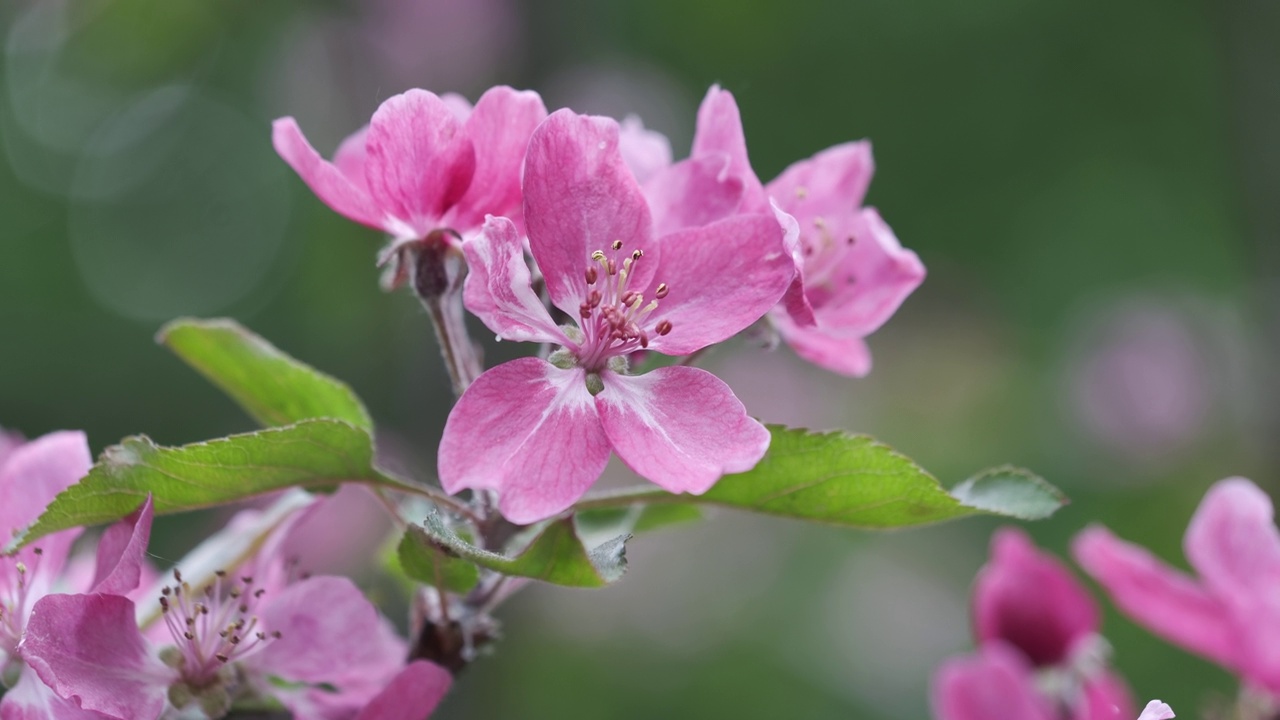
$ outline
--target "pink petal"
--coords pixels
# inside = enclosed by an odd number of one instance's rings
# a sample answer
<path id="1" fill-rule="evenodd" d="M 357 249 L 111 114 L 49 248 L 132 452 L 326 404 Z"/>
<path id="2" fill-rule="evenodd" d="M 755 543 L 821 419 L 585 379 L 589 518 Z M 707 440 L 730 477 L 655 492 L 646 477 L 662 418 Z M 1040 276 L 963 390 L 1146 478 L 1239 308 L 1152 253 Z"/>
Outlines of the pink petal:
<path id="1" fill-rule="evenodd" d="M 366 140 L 366 176 L 370 195 L 380 208 L 406 225 L 418 238 L 438 228 L 445 213 L 467 192 L 476 168 L 475 151 L 461 123 L 442 100 L 431 92 L 415 89 L 385 100 L 372 117 Z"/>
<path id="2" fill-rule="evenodd" d="M 771 439 L 768 430 L 746 414 L 745 408 L 724 382 L 705 370 L 681 366 L 669 366 L 635 377 L 608 372 L 603 375 L 605 389 L 595 399 L 605 431 L 616 453 L 636 473 L 672 492 L 700 494 L 708 490 L 723 474 L 747 471 L 755 466 L 767 451 Z"/>
<path id="3" fill-rule="evenodd" d="M 1241 661 L 1238 636 L 1226 607 L 1191 579 L 1162 563 L 1143 548 L 1121 541 L 1104 528 L 1095 526 L 1084 529 L 1073 541 L 1072 550 L 1076 561 L 1107 590 L 1112 600 L 1121 610 L 1156 634 L 1230 668 L 1237 668 Z"/>
<path id="4" fill-rule="evenodd" d="M 122 720 L 154 720 L 165 707 L 167 687 L 176 679 L 176 671 L 166 667 L 152 655 L 136 624 L 134 604 L 126 598 L 114 595 L 89 594 L 85 595 L 49 595 L 36 604 L 19 650 L 23 658 L 58 695 L 78 703 L 82 708 L 103 713 Z"/>
<path id="5" fill-rule="evenodd" d="M 13 449 L 0 469 L 0 540 L 7 542 L 13 533 L 24 529 L 36 520 L 59 493 L 78 482 L 91 469 L 92 461 L 85 434 L 77 431 L 61 431 L 48 434 Z M 36 544 L 42 552 L 41 571 L 51 578 L 56 576 L 64 564 L 71 545 L 82 531 L 74 528 L 43 538 Z M 30 556 L 34 549 L 23 550 L 22 560 L 31 566 Z"/>
<path id="6" fill-rule="evenodd" d="M 609 456 L 609 446 L 581 369 L 563 370 L 537 358 L 522 358 L 494 367 L 480 376 L 464 393 L 449 415 L 438 452 L 440 481 L 447 492 L 456 493 L 465 488 L 497 490 L 500 494 L 500 510 L 507 519 L 523 525 L 553 516 L 575 503 L 602 473 Z"/>
<path id="7" fill-rule="evenodd" d="M 982 649 L 979 654 L 951 659 L 940 666 L 933 679 L 931 699 L 935 717 L 939 720 L 1055 720 L 1055 714 L 1048 702 L 1037 690 L 1030 669 L 1023 664 L 1016 652 L 996 644 Z"/>
<path id="8" fill-rule="evenodd" d="M 22 673 L 17 684 L 6 692 L 0 700 L 0 720 L 110 720 L 110 716 L 80 708 L 73 702 L 60 697 L 40 679 L 36 672 L 28 670 Z"/>
<path id="9" fill-rule="evenodd" d="M 295 583 L 277 594 L 265 596 L 261 616 L 264 630 L 269 633 L 279 632 L 282 637 L 268 641 L 260 652 L 247 658 L 241 665 L 253 677 L 260 681 L 273 677 L 292 683 L 321 684 L 332 686 L 322 704 L 330 708 L 345 707 L 353 712 L 373 698 L 382 687 L 394 677 L 404 661 L 405 646 L 375 608 L 349 579 L 340 577 L 318 576 Z M 302 695 L 284 694 L 280 699 L 300 717 L 311 717 L 300 708 L 311 708 L 316 700 Z"/>
<path id="10" fill-rule="evenodd" d="M 488 214 L 506 216 L 522 224 L 521 169 L 533 130 L 547 117 L 547 111 L 539 95 L 532 91 L 517 91 L 509 87 L 499 86 L 490 89 L 479 99 L 465 124 L 465 131 L 475 148 L 476 164 L 474 177 L 467 192 L 459 202 L 454 218 L 454 229 L 462 233 L 479 226 Z"/>
<path id="11" fill-rule="evenodd" d="M 817 289 L 809 287 L 806 292 L 814 306 L 819 326 L 833 332 L 855 332 L 866 336 L 885 323 L 925 277 L 925 268 L 914 252 L 902 248 L 893 232 L 874 209 L 867 208 L 853 218 L 849 228 L 852 245 L 833 272 L 824 279 L 824 287 Z M 814 295 L 820 291 L 827 296 L 827 300 L 817 300 Z"/>
<path id="12" fill-rule="evenodd" d="M 795 274 L 779 306 L 784 309 L 792 325 L 800 327 L 814 327 L 817 323 L 813 307 L 805 293 L 804 257 L 800 241 L 800 229 L 797 220 L 791 215 L 782 210 L 775 202 L 771 201 L 771 208 L 783 230 L 784 246 L 792 257 L 795 268 Z"/>
<path id="13" fill-rule="evenodd" d="M 466 307 L 502 339 L 517 341 L 568 343 L 562 332 L 555 324 L 542 301 L 532 289 L 529 268 L 526 261 L 522 241 L 514 224 L 506 218 L 489 216 L 479 234 L 463 246 L 469 270 L 465 281 L 464 298 Z"/>
<path id="14" fill-rule="evenodd" d="M 154 513 L 152 497 L 148 495 L 147 499 L 139 509 L 121 521 L 107 528 L 98 544 L 95 574 L 91 592 L 119 595 L 126 595 L 139 587 L 146 564 L 146 554 Z"/>
<path id="15" fill-rule="evenodd" d="M 1085 680 L 1083 687 L 1083 699 L 1077 705 L 1073 720 L 1128 720 L 1134 711 L 1133 701 L 1127 685 L 1119 676 L 1113 673 L 1105 672 Z"/>
<path id="16" fill-rule="evenodd" d="M 743 182 L 739 177 L 722 173 L 724 162 L 714 158 L 701 157 L 689 159 L 654 172 L 644 186 L 644 191 L 652 211 L 657 235 L 664 235 L 681 229 L 702 226 L 737 213 L 743 198 Z"/>
<path id="17" fill-rule="evenodd" d="M 292 117 L 284 117 L 273 122 L 273 143 L 277 152 L 295 171 L 320 199 L 333 210 L 356 222 L 376 228 L 385 229 L 384 216 L 363 185 L 354 184 L 339 168 L 323 159 L 307 140 Z"/>
<path id="18" fill-rule="evenodd" d="M 1176 716 L 1169 705 L 1158 700 L 1152 700 L 1146 706 L 1138 720 L 1170 720 Z"/>
<path id="19" fill-rule="evenodd" d="M 432 714 L 451 686 L 452 677 L 444 668 L 429 662 L 420 660 L 409 664 L 361 711 L 355 720 L 424 720 Z"/>
<path id="20" fill-rule="evenodd" d="M 366 125 L 345 139 L 339 146 L 334 155 L 333 165 L 359 190 L 367 195 L 368 191 L 367 182 L 367 142 L 368 126 Z"/>
<path id="21" fill-rule="evenodd" d="M 532 134 L 524 174 L 525 214 L 531 251 L 547 282 L 548 292 L 554 305 L 575 318 L 586 293 L 585 273 L 591 254 L 599 249 L 619 265 L 637 249 L 647 256 L 633 268 L 631 287 L 646 287 L 659 258 L 652 236 L 651 219 L 646 200 L 619 151 L 619 127 L 613 119 L 578 115 L 566 109 L 554 113 Z M 623 243 L 621 251 L 614 251 L 611 246 L 616 241 Z"/>
<path id="22" fill-rule="evenodd" d="M 782 337 L 800 357 L 827 370 L 851 377 L 863 377 L 872 370 L 872 358 L 866 342 L 860 334 L 842 335 L 815 327 L 799 327 L 782 307 L 769 314 L 771 319 Z"/>
<path id="23" fill-rule="evenodd" d="M 669 335 L 652 338 L 651 348 L 670 355 L 686 354 L 729 338 L 761 318 L 782 296 L 794 277 L 794 263 L 784 247 L 782 228 L 773 215 L 736 215 L 704 227 L 687 229 L 661 238 L 662 257 L 653 279 L 655 288 L 658 282 L 668 285 L 669 293 L 654 312 L 653 319 L 668 321 L 673 325 Z M 644 296 L 653 298 L 653 287 Z"/>
<path id="24" fill-rule="evenodd" d="M 765 212 L 768 208 L 767 196 L 749 161 L 745 136 L 738 107 L 732 94 L 718 86 L 711 86 L 701 105 L 697 117 L 697 127 L 690 157 L 698 158 L 718 155 L 724 159 L 723 173 L 725 177 L 737 177 L 743 184 L 743 203 L 740 209 L 744 212 Z"/>
<path id="25" fill-rule="evenodd" d="M 638 116 L 629 115 L 620 123 L 620 150 L 626 163 L 639 183 L 644 184 L 654 175 L 672 164 L 672 150 L 669 140 L 662 134 L 653 130 L 646 129 Z"/>
<path id="26" fill-rule="evenodd" d="M 1055 665 L 1065 662 L 1075 642 L 1096 632 L 1099 626 L 1098 610 L 1089 595 L 1065 566 L 1055 558 L 1038 550 L 1023 531 L 1013 528 L 1001 528 L 992 539 L 991 559 L 980 571 L 975 582 L 973 600 L 975 632 L 980 643 L 1000 640 L 1019 650 L 1036 666 Z"/>
<path id="27" fill-rule="evenodd" d="M 766 187 L 766 191 L 778 204 L 802 223 L 808 223 L 819 217 L 832 218 L 856 211 L 861 205 L 874 172 L 874 165 L 870 142 L 861 141 L 841 144 L 827 149 L 806 160 L 794 163 Z"/>

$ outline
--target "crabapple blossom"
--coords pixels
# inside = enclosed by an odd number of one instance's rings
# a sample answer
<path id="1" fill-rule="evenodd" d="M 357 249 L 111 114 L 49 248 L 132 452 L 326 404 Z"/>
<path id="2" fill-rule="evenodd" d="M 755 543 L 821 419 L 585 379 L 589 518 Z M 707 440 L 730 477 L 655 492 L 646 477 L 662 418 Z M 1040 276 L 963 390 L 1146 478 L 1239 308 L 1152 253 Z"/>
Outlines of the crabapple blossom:
<path id="1" fill-rule="evenodd" d="M 656 237 L 648 204 L 619 150 L 619 125 L 611 119 L 583 116 L 564 110 L 552 114 L 532 136 L 524 173 L 525 216 L 531 253 L 542 273 L 551 302 L 575 322 L 558 327 L 531 286 L 520 235 L 513 221 L 491 217 L 478 237 L 464 246 L 470 268 L 464 296 L 468 308 L 502 339 L 550 343 L 562 346 L 547 359 L 521 358 L 488 370 L 464 393 L 449 416 L 439 449 L 439 477 L 451 494 L 466 488 L 498 491 L 502 515 L 522 525 L 552 516 L 571 506 L 601 474 L 612 450 L 640 475 L 673 492 L 704 493 L 722 474 L 750 470 L 764 454 L 770 438 L 721 380 L 701 369 L 672 365 L 639 375 L 629 375 L 627 355 L 643 349 L 683 356 L 729 338 L 760 318 L 782 295 L 795 273 L 778 217 L 768 212 L 740 215 Z"/>
<path id="2" fill-rule="evenodd" d="M 1100 525 L 1085 529 L 1073 542 L 1076 560 L 1099 582 L 1123 612 L 1165 639 L 1216 662 L 1235 673 L 1250 688 L 1280 702 L 1280 655 L 1276 651 L 1280 630 L 1280 536 L 1274 523 L 1273 506 L 1269 496 L 1246 478 L 1223 479 L 1210 488 L 1190 522 L 1183 540 L 1184 554 L 1199 576 L 1194 578 L 1163 563 L 1142 547 L 1120 540 Z"/>
<path id="3" fill-rule="evenodd" d="M 861 207 L 874 169 L 870 144 L 864 141 L 839 144 L 789 166 L 775 179 L 764 186 L 751 167 L 739 111 L 732 94 L 714 85 L 701 103 L 691 157 L 650 178 L 644 187 L 659 210 L 660 224 L 671 229 L 701 223 L 733 213 L 767 211 L 771 202 L 798 224 L 798 244 L 794 246 L 799 274 L 781 305 L 768 315 L 782 337 L 801 357 L 834 372 L 852 376 L 864 376 L 871 370 L 871 357 L 864 338 L 883 325 L 924 278 L 926 270 L 915 253 L 903 247 L 875 209 Z"/>
<path id="4" fill-rule="evenodd" d="M 1144 709 L 1138 720 L 1170 720 L 1176 716 L 1169 705 L 1158 700 L 1151 700 Z"/>

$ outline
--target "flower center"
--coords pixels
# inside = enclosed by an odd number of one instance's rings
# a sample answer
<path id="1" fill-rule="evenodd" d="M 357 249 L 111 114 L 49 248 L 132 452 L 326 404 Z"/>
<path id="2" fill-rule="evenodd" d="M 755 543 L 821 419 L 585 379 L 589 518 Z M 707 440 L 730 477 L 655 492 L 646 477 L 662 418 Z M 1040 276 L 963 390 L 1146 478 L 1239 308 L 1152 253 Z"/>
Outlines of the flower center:
<path id="1" fill-rule="evenodd" d="M 41 549 L 33 548 L 33 563 L 29 567 L 25 562 L 11 558 L 0 558 L 0 651 L 12 657 L 16 655 L 16 648 L 22 636 L 26 616 L 30 609 L 28 605 L 32 598 L 32 580 L 38 571 L 42 553 Z"/>
<path id="2" fill-rule="evenodd" d="M 205 687 L 217 681 L 220 669 L 229 663 L 243 659 L 271 640 L 281 638 L 280 632 L 268 633 L 260 629 L 256 610 L 266 590 L 253 588 L 253 577 L 242 577 L 239 584 L 229 581 L 224 571 L 217 571 L 214 583 L 196 592 L 183 580 L 180 571 L 174 570 L 175 585 L 163 587 L 159 600 L 165 622 L 173 638 L 177 652 L 165 660 L 180 670 L 183 680 L 193 688 Z"/>
<path id="3" fill-rule="evenodd" d="M 662 282 L 655 288 L 653 298 L 647 301 L 643 293 L 630 287 L 634 266 L 644 258 L 644 251 L 637 249 L 623 259 L 621 266 L 601 249 L 593 252 L 584 273 L 589 290 L 586 298 L 580 305 L 578 323 L 585 336 L 577 353 L 580 364 L 592 373 L 602 370 L 610 358 L 625 355 L 648 347 L 651 337 L 667 335 L 673 327 L 669 320 L 655 321 L 654 313 L 669 292 L 668 286 Z M 613 251 L 620 253 L 624 246 L 619 239 L 610 244 Z"/>

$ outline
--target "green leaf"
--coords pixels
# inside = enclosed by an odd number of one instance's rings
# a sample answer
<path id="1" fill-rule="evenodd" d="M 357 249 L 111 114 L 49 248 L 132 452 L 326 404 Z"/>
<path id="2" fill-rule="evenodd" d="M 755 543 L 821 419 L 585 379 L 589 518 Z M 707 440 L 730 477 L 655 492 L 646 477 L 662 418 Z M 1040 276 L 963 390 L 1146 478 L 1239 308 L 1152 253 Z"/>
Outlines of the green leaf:
<path id="1" fill-rule="evenodd" d="M 581 540 L 570 517 L 553 521 L 540 530 L 518 555 L 510 557 L 478 548 L 457 536 L 438 513 L 430 512 L 422 524 L 422 533 L 406 534 L 405 539 L 424 542 L 452 556 L 507 575 L 527 577 L 555 584 L 577 587 L 601 587 L 619 579 L 625 571 L 625 542 L 630 536 L 625 534 L 614 537 L 590 549 Z"/>
<path id="2" fill-rule="evenodd" d="M 145 436 L 133 436 L 105 450 L 87 476 L 58 495 L 32 526 L 16 536 L 5 551 L 12 552 L 38 538 L 64 529 L 115 521 L 134 511 L 151 493 L 157 515 L 210 507 L 288 488 L 327 489 L 349 481 L 414 492 L 419 490 L 374 468 L 372 441 L 367 431 L 342 421 L 322 419 L 177 447 L 160 447 Z"/>
<path id="3" fill-rule="evenodd" d="M 401 570 L 410 578 L 429 585 L 459 593 L 467 593 L 479 582 L 479 571 L 476 565 L 462 558 L 445 544 L 434 542 L 423 527 L 414 525 L 407 528 L 396 550 Z"/>
<path id="4" fill-rule="evenodd" d="M 167 324 L 157 335 L 158 340 L 230 396 L 261 424 L 268 427 L 285 425 L 312 418 L 330 418 L 342 420 L 371 432 L 373 424 L 363 404 L 347 385 L 300 362 L 279 350 L 262 338 L 229 319 L 200 320 L 180 319 Z"/>
<path id="5" fill-rule="evenodd" d="M 639 503 L 701 504 L 722 506 L 815 522 L 869 529 L 885 529 L 915 526 L 977 514 L 995 514 L 1027 520 L 1046 518 L 1067 501 L 1064 495 L 1053 486 L 1025 470 L 1004 468 L 988 471 L 960 484 L 952 494 L 945 490 L 935 478 L 906 457 L 870 437 L 839 432 L 819 433 L 771 425 L 772 443 L 767 454 L 752 471 L 726 476 L 702 496 L 676 495 L 653 489 L 621 492 L 588 498 L 576 506 L 581 511 Z"/>

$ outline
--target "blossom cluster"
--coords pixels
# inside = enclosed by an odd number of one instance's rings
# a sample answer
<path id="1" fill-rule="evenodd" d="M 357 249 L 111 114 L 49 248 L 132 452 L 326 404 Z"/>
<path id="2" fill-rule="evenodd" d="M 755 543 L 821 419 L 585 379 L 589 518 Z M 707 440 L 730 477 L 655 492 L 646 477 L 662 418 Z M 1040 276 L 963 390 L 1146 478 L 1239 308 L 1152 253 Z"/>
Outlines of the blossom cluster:
<path id="1" fill-rule="evenodd" d="M 439 478 L 447 491 L 494 491 L 504 517 L 522 525 L 555 516 L 583 496 L 614 453 L 637 474 L 672 492 L 704 493 L 722 474 L 749 470 L 763 457 L 771 438 L 724 383 L 705 371 L 680 362 L 637 373 L 638 360 L 652 353 L 688 359 L 764 320 L 804 358 L 844 375 L 865 375 L 872 366 L 864 338 L 883 324 L 924 278 L 924 267 L 863 200 L 874 168 L 867 142 L 838 145 L 794 164 L 766 186 L 752 170 L 738 107 L 730 92 L 712 86 L 701 106 L 690 156 L 674 163 L 669 141 L 632 118 L 625 123 L 563 109 L 548 113 L 537 93 L 496 86 L 471 106 L 460 97 L 413 90 L 390 99 L 326 161 L 307 142 L 292 117 L 275 122 L 275 148 L 320 198 L 336 211 L 392 237 L 382 257 L 394 285 L 409 278 L 420 295 L 435 301 L 457 277 L 441 259 L 461 252 L 469 270 L 461 300 L 501 340 L 542 343 L 548 352 L 499 365 L 461 383 L 465 391 L 450 414 L 439 448 Z M 454 359 L 472 352 L 454 341 Z"/>

